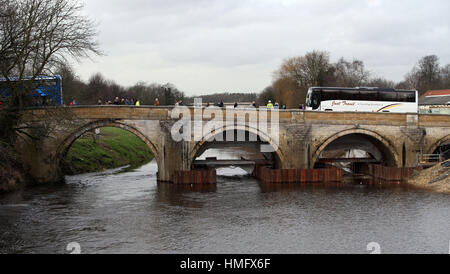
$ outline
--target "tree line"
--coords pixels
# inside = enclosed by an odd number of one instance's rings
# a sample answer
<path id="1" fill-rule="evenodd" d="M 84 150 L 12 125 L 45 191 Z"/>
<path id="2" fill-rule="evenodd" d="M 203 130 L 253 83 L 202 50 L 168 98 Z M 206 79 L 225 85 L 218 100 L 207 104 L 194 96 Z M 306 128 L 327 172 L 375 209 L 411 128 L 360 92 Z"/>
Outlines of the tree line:
<path id="1" fill-rule="evenodd" d="M 217 93 L 195 96 L 186 96 L 184 92 L 179 90 L 175 85 L 170 83 L 164 84 L 154 83 L 148 84 L 145 82 L 141 81 L 130 87 L 125 87 L 116 83 L 115 81 L 106 79 L 101 73 L 95 73 L 85 82 L 79 78 L 70 66 L 63 64 L 55 72 L 62 77 L 62 82 L 64 97 L 64 102 L 67 106 L 71 101 L 75 100 L 81 105 L 92 105 L 97 104 L 99 100 L 103 103 L 109 101 L 113 101 L 115 97 L 133 99 L 138 99 L 142 105 L 154 105 L 156 97 L 161 105 L 175 105 L 176 102 L 181 100 L 185 105 L 194 105 L 194 98 L 201 98 L 203 103 L 211 103 L 211 105 L 221 102 L 227 103 L 242 102 L 252 102 L 258 100 L 258 93 Z"/>
<path id="2" fill-rule="evenodd" d="M 178 90 L 176 86 L 170 83 L 164 84 L 139 82 L 130 87 L 125 87 L 116 83 L 114 80 L 108 80 L 100 73 L 95 73 L 89 78 L 87 82 L 80 80 L 70 67 L 66 65 L 62 65 L 57 69 L 57 74 L 61 75 L 64 97 L 64 101 L 67 106 L 70 101 L 75 100 L 81 105 L 92 105 L 97 104 L 100 100 L 103 104 L 109 101 L 113 101 L 115 97 L 127 99 L 138 99 L 142 105 L 154 105 L 157 97 L 161 105 L 175 105 L 176 101 L 184 100 L 184 92 Z"/>
<path id="3" fill-rule="evenodd" d="M 194 105 L 194 99 L 197 98 L 201 98 L 203 103 L 210 103 L 210 105 L 212 105 L 220 102 L 227 103 L 233 103 L 235 102 L 240 103 L 245 102 L 247 103 L 255 101 L 259 98 L 257 93 L 230 93 L 226 92 L 224 93 L 216 93 L 204 95 L 187 97 L 185 98 L 185 102 L 190 105 Z"/>
<path id="4" fill-rule="evenodd" d="M 162 105 L 174 105 L 178 100 L 182 100 L 185 104 L 192 105 L 195 98 L 201 98 L 204 103 L 218 103 L 251 102 L 256 101 L 260 105 L 265 105 L 270 100 L 291 108 L 296 108 L 305 103 L 306 94 L 309 87 L 316 86 L 351 87 L 365 86 L 404 89 L 417 89 L 420 95 L 429 90 L 450 88 L 450 64 L 441 67 L 438 56 L 432 55 L 422 57 L 405 76 L 402 81 L 396 82 L 380 77 L 374 77 L 366 67 L 363 61 L 358 59 L 348 60 L 342 57 L 336 62 L 330 62 L 330 54 L 325 51 L 311 51 L 302 56 L 287 58 L 274 73 L 272 83 L 259 93 L 216 93 L 197 96 L 187 96 L 174 85 L 169 83 L 165 84 L 139 82 L 131 87 L 124 87 L 111 80 L 107 80 L 99 73 L 92 75 L 86 83 L 80 80 L 69 66 L 65 65 L 60 66 L 58 72 L 62 76 L 65 101 L 76 99 L 80 104 L 88 105 L 97 103 L 99 99 L 103 101 L 112 100 L 116 97 L 134 99 L 138 98 L 143 105 L 153 105 L 157 97 Z"/>
<path id="5" fill-rule="evenodd" d="M 300 104 L 304 104 L 307 90 L 313 86 L 354 87 L 363 86 L 406 89 L 418 89 L 420 96 L 428 90 L 437 89 L 446 89 L 450 88 L 450 64 L 443 66 L 440 65 L 439 58 L 435 55 L 423 56 L 412 69 L 407 73 L 402 81 L 396 82 L 380 77 L 373 77 L 370 71 L 366 69 L 363 61 L 355 59 L 350 61 L 342 57 L 335 63 L 330 62 L 330 54 L 325 51 L 311 51 L 302 56 L 292 57 L 284 60 L 280 66 L 274 73 L 273 78 L 273 82 L 262 91 L 259 95 L 258 100 L 260 104 L 266 104 L 268 100 L 279 102 L 280 105 L 285 104 L 289 108 L 298 108 Z"/>

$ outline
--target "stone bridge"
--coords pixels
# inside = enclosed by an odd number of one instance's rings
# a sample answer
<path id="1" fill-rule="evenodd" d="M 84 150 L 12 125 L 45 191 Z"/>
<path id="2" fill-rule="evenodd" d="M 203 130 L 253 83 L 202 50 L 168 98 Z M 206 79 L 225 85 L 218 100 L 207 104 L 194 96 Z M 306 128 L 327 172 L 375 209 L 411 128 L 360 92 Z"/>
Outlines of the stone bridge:
<path id="1" fill-rule="evenodd" d="M 260 111 L 241 109 L 223 109 L 223 123 L 212 122 L 217 116 L 204 113 L 205 109 L 185 108 L 182 119 L 173 107 L 99 106 L 82 106 L 55 109 L 51 117 L 46 109 L 31 109 L 26 111 L 23 117 L 23 123 L 44 125 L 50 131 L 47 137 L 32 141 L 20 138 L 16 145 L 21 153 L 25 167 L 37 182 L 56 182 L 63 178 L 60 165 L 72 143 L 83 134 L 96 128 L 108 126 L 117 127 L 130 131 L 146 143 L 154 155 L 158 166 L 158 181 L 173 182 L 174 171 L 186 171 L 192 169 L 194 160 L 207 148 L 230 146 L 255 146 L 264 150 L 264 154 L 273 159 L 274 167 L 280 169 L 313 168 L 325 152 L 340 149 L 360 149 L 368 152 L 372 158 L 388 166 L 397 167 L 413 167 L 417 165 L 417 154 L 431 154 L 439 146 L 450 141 L 450 115 L 440 115 L 348 112 L 317 112 L 293 110 L 284 110 Z M 191 127 L 191 132 L 182 131 L 192 137 L 184 140 L 174 140 L 172 130 L 184 120 L 184 126 Z M 208 124 L 214 127 L 213 131 L 202 131 L 202 127 Z M 259 123 L 252 123 L 250 116 L 255 114 Z M 238 134 L 244 132 L 245 140 L 237 139 Z M 216 141 L 220 135 L 225 138 L 224 142 Z M 267 117 L 266 126 L 258 124 Z M 235 117 L 245 117 L 239 120 Z"/>

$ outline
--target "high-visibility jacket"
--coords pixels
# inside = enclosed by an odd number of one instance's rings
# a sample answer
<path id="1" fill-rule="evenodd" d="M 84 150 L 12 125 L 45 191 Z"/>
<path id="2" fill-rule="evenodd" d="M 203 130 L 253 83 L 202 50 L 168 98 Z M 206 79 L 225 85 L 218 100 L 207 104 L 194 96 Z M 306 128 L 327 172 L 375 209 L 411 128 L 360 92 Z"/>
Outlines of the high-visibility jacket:
<path id="1" fill-rule="evenodd" d="M 273 108 L 273 104 L 272 103 L 268 103 L 267 105 L 267 109 L 272 109 Z"/>
<path id="2" fill-rule="evenodd" d="M 140 101 L 136 101 L 136 105 L 135 103 L 136 106 L 140 106 Z"/>

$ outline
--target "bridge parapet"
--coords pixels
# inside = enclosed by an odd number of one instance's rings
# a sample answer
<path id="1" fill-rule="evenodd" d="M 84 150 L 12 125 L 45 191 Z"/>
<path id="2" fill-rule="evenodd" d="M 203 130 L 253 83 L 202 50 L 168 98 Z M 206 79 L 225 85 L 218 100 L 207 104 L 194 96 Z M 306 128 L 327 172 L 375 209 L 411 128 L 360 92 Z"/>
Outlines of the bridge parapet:
<path id="1" fill-rule="evenodd" d="M 300 122 L 324 123 L 329 124 L 353 124 L 357 123 L 375 125 L 396 125 L 441 126 L 450 127 L 450 115 L 399 113 L 384 113 L 362 112 L 326 112 L 293 110 L 270 110 L 267 117 L 270 122 L 271 117 L 270 112 L 277 112 L 278 119 L 283 123 Z M 106 119 L 149 120 L 166 120 L 179 119 L 171 117 L 172 111 L 175 108 L 171 106 L 166 107 L 142 106 L 128 106 L 103 105 L 99 106 L 83 106 L 55 108 L 73 115 L 80 119 Z M 255 111 L 259 119 L 261 112 L 266 112 L 265 108 L 258 109 L 250 108 L 216 108 L 223 112 L 224 120 L 227 116 L 227 113 L 233 115 L 240 115 Z M 47 115 L 46 108 L 32 108 L 24 112 L 24 119 L 29 120 L 50 119 Z M 195 107 L 186 107 L 190 112 L 192 120 L 195 116 Z M 201 116 L 205 120 L 210 120 L 211 117 Z"/>

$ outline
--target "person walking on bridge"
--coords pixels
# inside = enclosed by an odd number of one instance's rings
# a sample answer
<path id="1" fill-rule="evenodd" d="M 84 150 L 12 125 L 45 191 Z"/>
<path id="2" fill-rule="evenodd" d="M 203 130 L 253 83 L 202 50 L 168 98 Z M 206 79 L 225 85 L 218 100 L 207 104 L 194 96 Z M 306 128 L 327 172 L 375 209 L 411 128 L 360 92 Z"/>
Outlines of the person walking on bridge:
<path id="1" fill-rule="evenodd" d="M 269 100 L 267 105 L 267 109 L 273 109 L 274 106 L 273 105 L 271 101 L 272 100 Z"/>
<path id="2" fill-rule="evenodd" d="M 153 105 L 158 106 L 160 105 L 159 100 L 157 97 L 155 100 L 155 104 Z"/>

